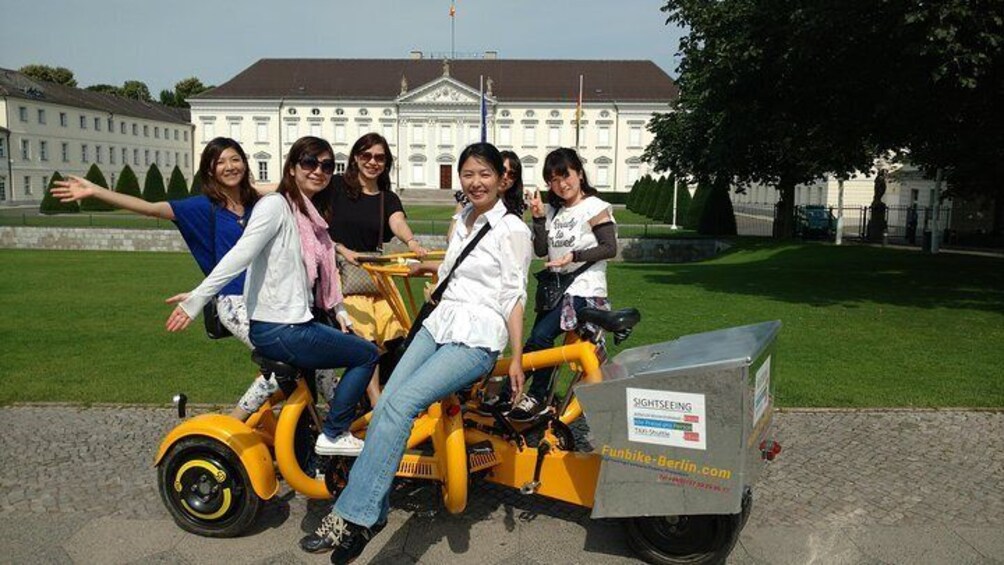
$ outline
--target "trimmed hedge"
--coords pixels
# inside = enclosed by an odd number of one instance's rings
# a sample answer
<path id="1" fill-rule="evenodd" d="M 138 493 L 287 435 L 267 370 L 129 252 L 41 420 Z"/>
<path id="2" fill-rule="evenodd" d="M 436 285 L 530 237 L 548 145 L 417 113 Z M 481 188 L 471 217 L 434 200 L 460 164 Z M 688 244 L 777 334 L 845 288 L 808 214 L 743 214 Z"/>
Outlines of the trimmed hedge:
<path id="1" fill-rule="evenodd" d="M 692 199 L 686 183 L 681 180 L 677 180 L 676 187 L 677 185 L 676 210 L 677 208 L 676 221 L 677 225 L 682 224 L 687 216 Z M 669 206 L 662 220 L 664 223 L 673 224 L 673 207 Z"/>
<path id="2" fill-rule="evenodd" d="M 78 201 L 62 202 L 51 194 L 51 190 L 54 186 L 56 182 L 64 179 L 57 170 L 53 174 L 43 196 L 39 209 L 40 213 L 45 214 L 80 213 L 80 207 Z"/>
<path id="3" fill-rule="evenodd" d="M 710 193 L 710 187 L 704 183 L 699 183 L 694 194 L 688 211 L 682 226 L 686 229 L 696 230 L 700 222 L 704 207 Z"/>
<path id="4" fill-rule="evenodd" d="M 194 175 L 190 191 L 190 195 L 194 196 L 202 194 L 202 185 L 200 177 L 198 174 Z"/>
<path id="5" fill-rule="evenodd" d="M 657 198 L 653 214 L 653 219 L 661 222 L 665 218 L 668 211 L 671 217 L 673 202 L 673 192 L 675 184 L 675 178 L 672 174 L 660 179 Z"/>
<path id="6" fill-rule="evenodd" d="M 611 204 L 626 204 L 628 200 L 629 194 L 628 192 L 619 192 L 605 191 L 597 193 L 601 199 Z"/>
<path id="7" fill-rule="evenodd" d="M 80 201 L 80 210 L 85 212 L 108 211 L 114 210 L 114 207 L 96 198 L 88 198 Z M 99 186 L 107 188 L 111 188 L 108 182 L 102 172 L 96 164 L 92 164 L 85 176 L 87 180 Z"/>
<path id="8" fill-rule="evenodd" d="M 650 179 L 645 194 L 645 198 L 639 210 L 640 213 L 651 219 L 655 219 L 655 210 L 660 190 L 660 184 L 663 180 L 662 179 Z"/>
<path id="9" fill-rule="evenodd" d="M 146 173 L 142 195 L 143 199 L 149 202 L 161 202 L 166 200 L 167 198 L 163 177 L 156 164 L 152 164 Z"/>
<path id="10" fill-rule="evenodd" d="M 127 165 L 123 168 L 115 187 L 115 191 L 119 193 L 125 194 L 139 198 L 142 198 L 139 185 L 138 179 L 131 167 Z"/>
<path id="11" fill-rule="evenodd" d="M 189 192 L 187 184 L 183 174 L 179 168 L 175 166 L 172 171 L 168 184 L 167 193 L 167 200 L 176 200 L 185 198 L 189 196 Z"/>
<path id="12" fill-rule="evenodd" d="M 729 181 L 717 181 L 710 191 L 704 205 L 697 230 L 699 234 L 713 236 L 737 236 L 737 227 L 734 212 L 729 193 L 730 189 Z"/>

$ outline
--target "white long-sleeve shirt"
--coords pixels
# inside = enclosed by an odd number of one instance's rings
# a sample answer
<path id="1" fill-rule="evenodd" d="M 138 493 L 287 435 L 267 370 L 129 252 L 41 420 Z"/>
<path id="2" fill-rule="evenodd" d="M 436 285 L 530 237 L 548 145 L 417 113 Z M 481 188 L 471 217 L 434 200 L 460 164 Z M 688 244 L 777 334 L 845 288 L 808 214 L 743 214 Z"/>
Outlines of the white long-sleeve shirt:
<path id="1" fill-rule="evenodd" d="M 532 254 L 531 231 L 518 216 L 507 213 L 501 199 L 494 208 L 477 218 L 469 231 L 464 221 L 474 209 L 470 205 L 455 216 L 455 226 L 444 260 L 439 269 L 440 281 L 446 278 L 462 251 L 487 222 L 492 226 L 490 230 L 464 260 L 452 277 L 439 304 L 424 324 L 437 343 L 461 343 L 471 347 L 484 347 L 493 351 L 503 351 L 508 341 L 507 320 L 513 309 L 519 302 L 525 304 L 527 276 Z"/>
<path id="2" fill-rule="evenodd" d="M 262 197 L 255 205 L 243 234 L 231 250 L 224 255 L 214 269 L 180 306 L 193 320 L 223 286 L 241 272 L 247 270 L 244 293 L 249 320 L 279 323 L 303 323 L 313 319 L 311 311 L 313 296 L 308 284 L 295 217 L 285 197 L 277 193 L 271 193 Z"/>

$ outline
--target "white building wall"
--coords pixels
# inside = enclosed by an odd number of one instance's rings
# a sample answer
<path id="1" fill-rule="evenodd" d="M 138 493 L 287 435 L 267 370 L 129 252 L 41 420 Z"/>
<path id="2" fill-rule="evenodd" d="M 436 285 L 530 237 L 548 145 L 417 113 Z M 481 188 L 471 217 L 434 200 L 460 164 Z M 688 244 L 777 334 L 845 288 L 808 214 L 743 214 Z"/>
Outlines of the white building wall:
<path id="1" fill-rule="evenodd" d="M 1 159 L 3 166 L 0 177 L 4 184 L 0 202 L 7 204 L 28 204 L 40 202 L 52 173 L 84 175 L 93 163 L 98 166 L 111 185 L 126 163 L 133 169 L 142 187 L 149 165 L 157 163 L 167 183 L 173 167 L 177 164 L 189 184 L 195 167 L 192 150 L 192 126 L 187 124 L 152 120 L 22 98 L 3 98 L 5 127 L 10 132 L 4 136 L 6 159 Z"/>
<path id="2" fill-rule="evenodd" d="M 356 139 L 371 130 L 387 137 L 396 163 L 391 175 L 395 189 L 440 189 L 441 171 L 449 166 L 453 189 L 459 188 L 455 160 L 467 145 L 480 140 L 480 110 L 476 91 L 445 76 L 393 99 L 374 101 L 335 100 L 329 99 L 287 101 L 273 100 L 191 100 L 192 121 L 195 129 L 195 160 L 208 140 L 215 136 L 229 136 L 231 123 L 239 124 L 240 140 L 252 163 L 252 171 L 257 178 L 261 161 L 266 163 L 270 182 L 276 182 L 289 147 L 296 138 L 320 131 L 322 137 L 332 143 L 337 163 L 343 163 Z M 645 127 L 654 112 L 665 110 L 665 105 L 597 103 L 585 105 L 580 134 L 580 154 L 585 160 L 587 173 L 594 185 L 605 176 L 607 182 L 596 187 L 602 190 L 629 191 L 634 180 L 652 171 L 650 166 L 639 159 L 652 136 Z M 575 102 L 553 101 L 509 103 L 489 99 L 487 139 L 501 149 L 514 151 L 523 161 L 525 186 L 544 188 L 540 169 L 548 152 L 560 146 L 575 147 Z M 257 124 L 266 124 L 267 140 L 259 140 Z M 558 143 L 551 137 L 550 127 L 557 127 Z M 599 127 L 608 129 L 602 144 Z M 636 137 L 629 133 L 635 127 Z"/>

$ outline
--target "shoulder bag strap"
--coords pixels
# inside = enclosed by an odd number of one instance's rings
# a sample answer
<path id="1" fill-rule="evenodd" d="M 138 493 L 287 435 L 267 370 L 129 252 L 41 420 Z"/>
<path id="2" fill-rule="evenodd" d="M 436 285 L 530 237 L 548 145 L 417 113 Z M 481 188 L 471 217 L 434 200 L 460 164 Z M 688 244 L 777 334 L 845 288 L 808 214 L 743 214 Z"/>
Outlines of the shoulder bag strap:
<path id="1" fill-rule="evenodd" d="M 459 256 L 448 274 L 436 288 L 429 299 L 434 303 L 438 303 L 442 297 L 451 278 L 465 258 L 471 253 L 478 243 L 491 229 L 491 225 L 487 221 L 476 236 L 464 249 Z"/>

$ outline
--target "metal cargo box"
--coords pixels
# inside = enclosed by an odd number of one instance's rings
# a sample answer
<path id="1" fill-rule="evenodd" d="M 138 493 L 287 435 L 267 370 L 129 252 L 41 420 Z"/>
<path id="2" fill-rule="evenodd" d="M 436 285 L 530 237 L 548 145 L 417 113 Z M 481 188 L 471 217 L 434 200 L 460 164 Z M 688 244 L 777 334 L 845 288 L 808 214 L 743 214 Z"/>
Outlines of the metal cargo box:
<path id="1" fill-rule="evenodd" d="M 676 340 L 623 351 L 603 367 L 604 382 L 580 385 L 575 392 L 583 406 L 595 451 L 603 458 L 592 516 L 596 518 L 689 514 L 732 514 L 740 512 L 743 490 L 757 479 L 765 462 L 760 448 L 769 438 L 772 415 L 771 372 L 775 368 L 774 345 L 781 323 L 774 321 L 681 337 Z"/>

